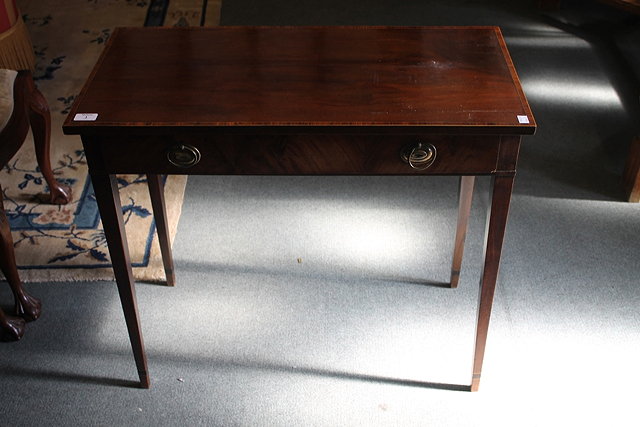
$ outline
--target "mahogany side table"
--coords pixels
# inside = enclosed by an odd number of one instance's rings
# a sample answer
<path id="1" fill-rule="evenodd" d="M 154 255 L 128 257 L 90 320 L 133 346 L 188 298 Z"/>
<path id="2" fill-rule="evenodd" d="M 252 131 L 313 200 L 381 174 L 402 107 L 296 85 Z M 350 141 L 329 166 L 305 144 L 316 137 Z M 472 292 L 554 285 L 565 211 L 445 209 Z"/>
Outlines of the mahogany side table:
<path id="1" fill-rule="evenodd" d="M 481 280 L 472 379 L 467 389 L 478 390 L 493 298 L 521 137 L 535 132 L 536 124 L 498 27 L 221 27 L 213 28 L 117 28 L 64 123 L 64 132 L 81 135 L 106 236 L 142 388 L 150 384 L 115 173 L 147 173 L 168 282 L 175 282 L 160 178 L 161 174 L 274 175 L 460 175 L 460 206 L 450 286 L 457 285 L 475 175 L 492 176 L 492 196 L 488 215 L 484 264 Z"/>

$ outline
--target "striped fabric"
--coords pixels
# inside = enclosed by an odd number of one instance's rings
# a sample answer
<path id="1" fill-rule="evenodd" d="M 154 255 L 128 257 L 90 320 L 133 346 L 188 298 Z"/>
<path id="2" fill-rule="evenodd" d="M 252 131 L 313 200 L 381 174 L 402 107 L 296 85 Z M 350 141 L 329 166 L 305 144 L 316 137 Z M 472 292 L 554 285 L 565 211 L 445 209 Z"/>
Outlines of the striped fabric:
<path id="1" fill-rule="evenodd" d="M 0 0 L 0 69 L 23 70 L 33 70 L 35 66 L 35 58 L 27 28 L 17 8 L 15 0 Z"/>
<path id="2" fill-rule="evenodd" d="M 15 0 L 0 0 L 0 33 L 4 32 L 11 28 L 17 21 L 19 16 L 18 10 L 15 3 Z"/>

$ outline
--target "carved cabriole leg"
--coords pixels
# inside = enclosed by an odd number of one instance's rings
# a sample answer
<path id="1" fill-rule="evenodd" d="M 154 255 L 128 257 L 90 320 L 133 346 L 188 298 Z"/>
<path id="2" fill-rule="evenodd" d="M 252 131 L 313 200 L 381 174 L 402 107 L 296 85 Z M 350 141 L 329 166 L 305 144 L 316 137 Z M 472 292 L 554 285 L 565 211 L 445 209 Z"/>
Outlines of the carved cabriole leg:
<path id="1" fill-rule="evenodd" d="M 0 266 L 15 295 L 15 291 L 16 283 L 19 288 L 21 286 L 15 265 L 15 261 L 13 253 L 13 243 L 8 222 L 2 206 L 1 189 L 0 190 Z M 23 319 L 6 315 L 2 309 L 0 309 L 0 326 L 2 339 L 9 340 L 18 340 L 23 336 L 25 329 L 25 322 Z"/>
<path id="2" fill-rule="evenodd" d="M 4 167 L 18 151 L 23 144 L 29 128 L 29 124 L 27 111 L 28 97 L 27 82 L 29 76 L 26 71 L 20 71 L 17 75 L 14 84 L 14 106 L 13 113 L 7 124 L 0 134 L 0 139 L 2 142 L 0 145 L 0 167 Z"/>
<path id="3" fill-rule="evenodd" d="M 137 306 L 134 283 L 125 231 L 119 192 L 115 175 L 90 171 L 91 178 L 101 217 L 111 259 L 130 340 L 139 376 L 141 387 L 146 388 L 150 387 L 147 364 Z"/>
<path id="4" fill-rule="evenodd" d="M 474 358 L 471 391 L 477 391 L 479 386 L 492 305 L 498 273 L 503 241 L 504 237 L 514 179 L 514 176 L 493 176 L 492 181 L 492 195 L 491 204 L 487 218 L 487 224 L 485 238 L 485 244 L 484 263 L 480 286 L 478 314 L 476 332 Z"/>
<path id="5" fill-rule="evenodd" d="M 458 284 L 463 256 L 465 239 L 467 231 L 469 217 L 472 203 L 472 199 L 475 180 L 475 176 L 461 176 L 459 190 L 459 203 L 458 218 L 453 257 L 450 286 L 452 288 L 456 288 Z"/>
<path id="6" fill-rule="evenodd" d="M 71 191 L 69 187 L 61 185 L 55 179 L 51 168 L 50 157 L 50 135 L 51 121 L 49 108 L 46 100 L 42 94 L 37 88 L 34 83 L 30 74 L 27 81 L 29 116 L 34 139 L 36 155 L 39 167 L 49 187 L 50 191 L 49 202 L 53 204 L 67 204 L 71 199 Z"/>
<path id="7" fill-rule="evenodd" d="M 171 286 L 175 286 L 175 277 L 174 266 L 171 249 L 164 193 L 164 186 L 162 182 L 162 176 L 148 173 L 147 178 L 152 206 L 162 257 L 166 277 L 167 285 Z"/>
<path id="8" fill-rule="evenodd" d="M 0 267 L 13 293 L 15 302 L 15 314 L 22 317 L 27 321 L 32 321 L 38 319 L 41 313 L 41 303 L 38 299 L 27 294 L 24 289 L 18 273 L 15 259 L 12 236 L 8 220 L 4 211 L 2 195 L 2 190 L 0 187 Z"/>

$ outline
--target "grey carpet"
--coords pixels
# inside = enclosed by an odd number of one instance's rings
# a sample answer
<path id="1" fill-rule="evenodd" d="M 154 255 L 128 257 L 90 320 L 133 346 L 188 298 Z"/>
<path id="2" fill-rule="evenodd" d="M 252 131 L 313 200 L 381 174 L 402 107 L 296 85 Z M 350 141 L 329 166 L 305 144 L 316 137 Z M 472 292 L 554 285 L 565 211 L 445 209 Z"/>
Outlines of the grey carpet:
<path id="1" fill-rule="evenodd" d="M 640 290 L 639 286 L 640 206 L 624 203 L 619 181 L 630 137 L 638 132 L 638 27 L 628 23 L 629 17 L 605 7 L 566 1 L 560 11 L 543 15 L 526 2 L 454 0 L 440 1 L 229 0 L 223 3 L 222 24 L 294 24 L 501 25 L 539 125 L 538 133 L 524 142 L 496 296 L 480 392 L 474 394 L 423 386 L 433 382 L 457 384 L 469 382 L 476 301 L 488 184 L 486 177 L 478 180 L 459 290 L 439 287 L 448 277 L 456 208 L 456 178 L 377 178 L 193 177 L 189 180 L 183 213 L 174 247 L 178 280 L 175 289 L 139 283 L 137 290 L 152 382 L 150 391 L 133 388 L 136 372 L 114 283 L 28 284 L 29 290 L 44 301 L 44 317 L 29 326 L 21 343 L 0 343 L 0 425 L 319 425 L 477 426 L 482 425 L 638 425 L 636 388 L 640 380 Z M 9 305 L 10 293 L 2 286 L 0 301 Z"/>

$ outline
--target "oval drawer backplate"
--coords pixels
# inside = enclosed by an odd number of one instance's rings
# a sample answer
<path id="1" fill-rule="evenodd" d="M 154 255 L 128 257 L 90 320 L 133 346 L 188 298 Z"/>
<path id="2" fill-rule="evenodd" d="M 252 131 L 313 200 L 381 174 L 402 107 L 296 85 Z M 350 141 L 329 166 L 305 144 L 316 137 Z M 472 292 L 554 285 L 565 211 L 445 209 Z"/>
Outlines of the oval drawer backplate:
<path id="1" fill-rule="evenodd" d="M 178 144 L 171 147 L 167 150 L 167 158 L 171 164 L 182 168 L 186 168 L 191 167 L 195 165 L 200 161 L 201 157 L 199 150 L 195 147 L 190 145 L 182 144 Z"/>
<path id="2" fill-rule="evenodd" d="M 434 145 L 419 142 L 417 143 L 413 143 L 406 146 L 401 149 L 400 156 L 401 160 L 412 168 L 418 170 L 424 170 L 431 166 L 435 160 L 437 152 Z"/>

